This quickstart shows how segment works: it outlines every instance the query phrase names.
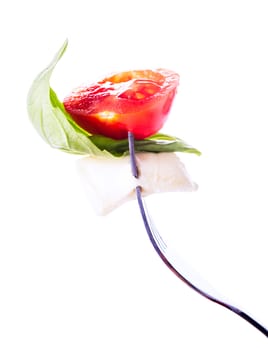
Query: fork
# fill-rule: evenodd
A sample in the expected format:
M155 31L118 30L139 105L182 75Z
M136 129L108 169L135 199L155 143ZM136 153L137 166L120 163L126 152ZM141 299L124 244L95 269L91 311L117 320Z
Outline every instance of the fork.
M248 314L239 308L233 305L218 293L208 282L203 279L179 257L177 253L170 248L161 236L155 226L151 217L150 216L144 200L142 197L142 188L139 186L136 187L136 195L140 211L147 234L156 252L169 269L183 282L206 299L219 305L229 310L246 321L268 338L268 329L266 328ZM139 174L135 154L134 135L129 131L128 136L129 149L132 175L136 178L140 177Z

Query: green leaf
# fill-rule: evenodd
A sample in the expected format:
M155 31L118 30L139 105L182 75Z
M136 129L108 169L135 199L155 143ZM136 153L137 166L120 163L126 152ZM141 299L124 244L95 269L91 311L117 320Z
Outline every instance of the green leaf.
M103 156L108 155L107 152L103 152L92 143L87 132L79 127L71 118L65 110L63 105L59 100L56 94L50 87L50 79L53 71L56 65L64 53L69 42L66 40L48 67L37 76L32 85L28 94L27 102L28 114L33 125L42 138L52 147L58 149L68 152L78 154L89 154L97 156Z
M156 153L163 152L183 152L192 153L197 155L201 155L201 152L186 143L182 140L176 137L164 134L159 133L143 140L135 140L135 150L138 152L152 152ZM128 139L120 140L116 140L99 135L93 135L89 137L95 145L102 150L106 150L116 156L120 156L128 153Z

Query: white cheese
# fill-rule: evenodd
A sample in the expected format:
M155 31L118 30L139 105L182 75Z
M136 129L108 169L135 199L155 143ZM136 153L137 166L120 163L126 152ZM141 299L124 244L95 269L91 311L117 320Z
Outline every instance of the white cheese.
M129 200L135 199L135 187L140 185L144 196L159 192L190 191L195 191L198 187L190 178L183 163L175 153L145 153L137 153L136 156L139 174L138 180L132 176L129 156L122 157L100 158L86 157L82 158L77 161L77 168L86 193L93 207L98 215L105 215L124 203Z

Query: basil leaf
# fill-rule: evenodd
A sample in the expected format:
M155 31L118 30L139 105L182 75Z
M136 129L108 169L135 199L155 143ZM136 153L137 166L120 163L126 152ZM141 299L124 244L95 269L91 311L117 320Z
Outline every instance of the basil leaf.
M138 151L140 147L143 151L152 152L179 152L192 153L197 155L201 155L201 152L195 148L187 144L186 142L179 138L172 136L164 134L158 134L153 135L145 140L137 141L137 149Z
M108 155L107 152L103 152L90 141L88 133L76 124L65 110L63 105L59 100L56 94L50 87L50 79L53 71L56 65L64 53L69 42L66 40L48 67L39 74L33 83L28 94L27 102L28 114L33 125L42 138L52 147L68 152L76 154L88 154L98 156Z
M164 134L159 133L143 140L135 140L135 150L139 152L152 152L156 153L163 152L183 152L192 153L197 155L201 155L201 152L196 149L192 147L182 140L176 137ZM119 140L115 140L101 135L93 135L89 137L95 145L102 150L106 150L116 156L120 156L128 153L128 139Z

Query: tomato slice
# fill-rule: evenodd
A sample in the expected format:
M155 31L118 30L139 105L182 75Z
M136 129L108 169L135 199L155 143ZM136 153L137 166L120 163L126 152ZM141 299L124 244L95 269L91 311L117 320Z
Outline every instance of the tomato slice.
M107 77L95 84L87 86L82 86L76 89L68 96L64 99L63 103L66 110L80 127L93 134L100 134L115 139L123 139L127 137L128 131L131 131L136 139L143 139L152 135L161 129L168 116L179 82L179 75L172 71L164 69L158 69L156 70L136 70L123 72Z

